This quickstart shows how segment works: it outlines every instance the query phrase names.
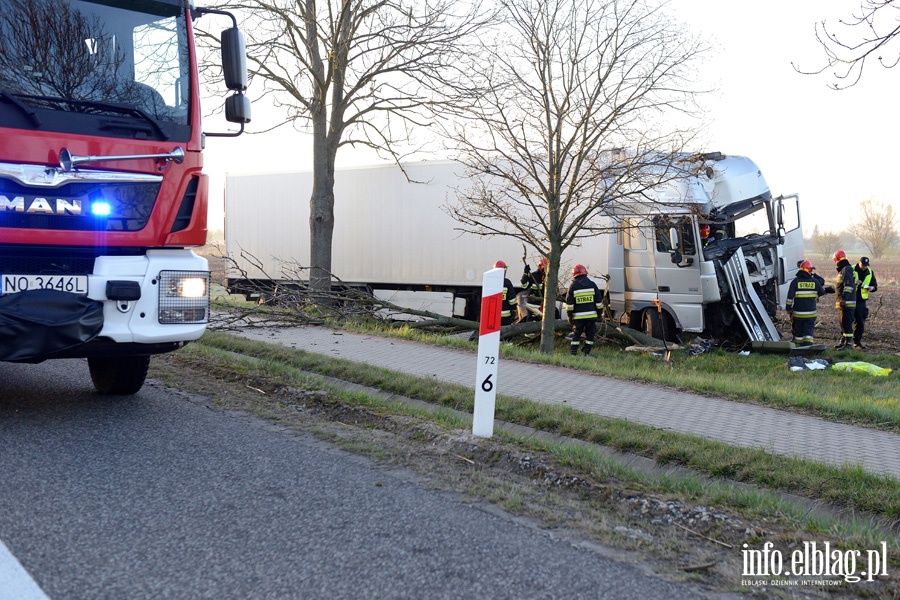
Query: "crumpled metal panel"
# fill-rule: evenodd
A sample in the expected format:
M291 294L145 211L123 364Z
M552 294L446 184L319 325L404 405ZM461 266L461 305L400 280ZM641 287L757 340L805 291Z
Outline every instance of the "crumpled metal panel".
M739 246L731 258L724 264L726 276L730 286L735 310L743 327L751 341L780 341L780 335L765 309L758 295L750 282L750 278L746 269L745 258L742 250Z

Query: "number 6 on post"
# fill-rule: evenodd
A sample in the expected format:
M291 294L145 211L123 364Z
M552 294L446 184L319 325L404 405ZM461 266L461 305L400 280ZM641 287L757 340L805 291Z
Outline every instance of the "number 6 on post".
M473 420L473 435L484 437L492 437L498 374L502 294L504 275L503 268L496 268L484 273L483 279L481 311Z

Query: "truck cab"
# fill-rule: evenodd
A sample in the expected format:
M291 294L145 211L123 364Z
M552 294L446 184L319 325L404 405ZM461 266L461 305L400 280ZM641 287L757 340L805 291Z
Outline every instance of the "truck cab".
M804 256L798 199L797 195L773 198L759 169L749 158L714 154L696 156L697 174L660 189L654 201L637 210L635 206L621 207L614 217L618 235L609 237L610 277L609 287L611 306L623 322L654 337L675 340L680 332L691 332L719 338L742 337L762 341L780 339L772 321L779 305L783 308L787 288Z

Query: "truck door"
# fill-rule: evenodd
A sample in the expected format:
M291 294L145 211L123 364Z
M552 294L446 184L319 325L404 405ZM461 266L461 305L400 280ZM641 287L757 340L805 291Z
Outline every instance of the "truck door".
M681 328L688 331L699 331L703 329L703 302L700 266L702 259L694 228L693 220L687 216L682 217L656 217L653 221L654 244L653 251L655 255L656 279L659 299L674 312ZM670 233L673 227L676 231L678 247L672 248Z
M652 229L645 219L636 218L623 220L624 246L625 296L626 310L645 307L656 299L657 290L654 260L654 255L647 240L652 239Z
M776 214L780 214L779 233L784 239L784 243L777 248L777 255L779 260L778 301L780 307L784 309L789 285L799 269L799 263L805 259L805 255L799 207L799 197L797 193L777 199L779 203L775 206Z

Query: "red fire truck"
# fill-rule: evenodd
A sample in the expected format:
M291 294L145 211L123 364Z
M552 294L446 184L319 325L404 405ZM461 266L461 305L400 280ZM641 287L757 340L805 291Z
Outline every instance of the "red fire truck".
M102 394L135 394L144 383L151 355L179 348L204 334L209 315L209 275L207 261L190 250L206 243L208 181L202 171L205 136L238 136L250 119L243 37L233 17L221 36L223 79L233 93L225 102L226 120L240 124L240 131L214 134L202 132L197 52L194 41L194 22L210 13L229 14L195 7L191 0L4 0L0 23L3 44L0 53L0 361L34 363L55 358L86 358L94 386Z

